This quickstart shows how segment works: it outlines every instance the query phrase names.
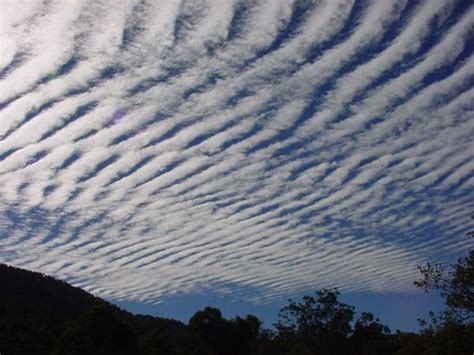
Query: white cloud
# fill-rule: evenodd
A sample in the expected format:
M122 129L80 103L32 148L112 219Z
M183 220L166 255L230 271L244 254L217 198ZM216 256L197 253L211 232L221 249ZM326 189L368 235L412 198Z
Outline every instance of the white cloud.
M450 260L468 246L462 235L468 225L466 211L472 210L472 104L474 96L469 84L474 74L472 58L458 60L472 31L474 11L470 7L454 21L453 1L426 2L415 6L409 1L372 2L324 1L316 2L266 1L250 2L224 1L86 2L77 0L64 6L57 2L0 3L0 71L11 63L0 84L0 224L5 232L0 239L0 261L64 277L94 293L116 299L159 301L160 297L178 292L192 293L207 288L227 294L231 283L235 298L252 289L253 301L264 302L313 287L338 286L344 291L409 292L417 273L416 265L432 258ZM78 62L59 76L58 69L74 57ZM394 29L398 31L390 42L379 42ZM435 19L444 32L435 34L431 25ZM114 124L112 117L121 110L122 118ZM429 75L435 79L428 86L423 80Z

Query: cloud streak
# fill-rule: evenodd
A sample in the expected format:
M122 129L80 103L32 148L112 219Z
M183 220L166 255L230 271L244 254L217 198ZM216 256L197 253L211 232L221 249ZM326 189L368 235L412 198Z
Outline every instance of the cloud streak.
M349 292L408 292L417 274L416 265L431 259L451 261L468 246L462 235L468 226L473 197L473 56L474 9L465 1L223 1L92 2L80 0L64 4L57 2L1 2L0 69L0 261L56 275L97 294L114 299L157 301L168 294L212 291L265 303L308 288L334 286Z

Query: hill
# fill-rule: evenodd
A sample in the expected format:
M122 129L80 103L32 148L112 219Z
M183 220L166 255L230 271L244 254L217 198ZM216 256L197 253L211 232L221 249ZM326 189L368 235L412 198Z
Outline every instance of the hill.
M67 283L42 274L0 264L0 282L1 286L0 299L0 352L7 355L26 354L94 354L127 354L142 353L156 354L187 353L194 339L183 323L173 320L141 315L134 315Z

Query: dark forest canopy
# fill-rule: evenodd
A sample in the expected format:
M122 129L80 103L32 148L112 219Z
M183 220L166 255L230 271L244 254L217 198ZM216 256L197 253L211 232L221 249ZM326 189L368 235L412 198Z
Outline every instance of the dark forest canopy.
M257 317L250 315L228 319L223 318L219 309L207 307L193 315L188 324L173 320L143 315L134 315L84 291L48 276L0 264L0 281L2 288L0 295L0 352L7 355L28 354L206 354L222 355L257 354L279 355L294 354L473 354L474 325L471 319L447 318L447 313L433 317L434 323L427 323L424 329L418 333L393 332L370 313L362 312L358 317L354 306L339 302L337 289L324 289L316 291L315 296L305 296L301 302L291 300L280 312L278 321L272 330L262 328L262 324ZM472 265L472 252L469 258L461 259L455 271L461 267L464 275ZM425 267L425 282L419 281L420 285L435 288Z

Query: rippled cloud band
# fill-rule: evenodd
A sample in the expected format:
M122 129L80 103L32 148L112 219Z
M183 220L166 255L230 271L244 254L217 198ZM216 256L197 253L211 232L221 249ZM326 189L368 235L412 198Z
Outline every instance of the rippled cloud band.
M415 265L431 260L451 261L469 246L463 234L469 227L474 197L474 113L474 10L470 1L390 1L308 0L226 1L211 0L111 1L1 1L0 8L0 261L58 276L101 296L119 300L156 301L167 295L208 291L264 303L310 288L336 286L347 292L409 292L418 273Z

